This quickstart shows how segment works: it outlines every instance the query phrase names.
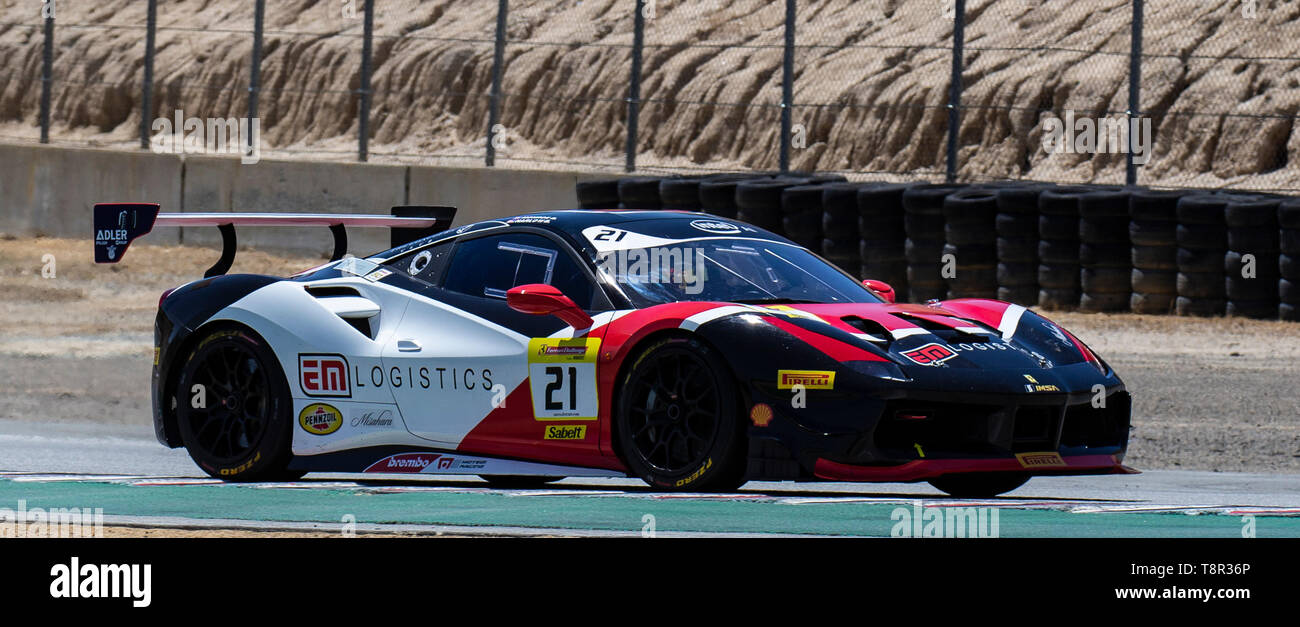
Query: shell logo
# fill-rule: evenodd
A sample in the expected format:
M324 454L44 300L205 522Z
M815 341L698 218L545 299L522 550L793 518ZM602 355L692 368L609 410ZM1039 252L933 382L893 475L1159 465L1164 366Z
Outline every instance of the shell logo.
M305 407L299 414L299 422L302 429L314 435L328 435L334 433L342 426L343 420L341 412L331 405L320 403L314 403Z

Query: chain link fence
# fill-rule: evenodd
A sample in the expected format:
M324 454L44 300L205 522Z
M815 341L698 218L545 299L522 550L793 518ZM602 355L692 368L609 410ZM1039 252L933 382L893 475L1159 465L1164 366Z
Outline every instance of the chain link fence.
M1299 176L1291 163L1300 41L1300 7L1279 1L1106 0L1086 3L1034 0L896 2L892 0L644 0L464 1L348 0L297 3L112 0L101 3L7 0L0 30L5 82L0 95L0 140L158 149L167 136L186 142L186 126L236 118L246 153L252 135L262 156L474 166L530 167L660 173L715 171L821 171L862 179L978 181L1016 180L1295 190Z

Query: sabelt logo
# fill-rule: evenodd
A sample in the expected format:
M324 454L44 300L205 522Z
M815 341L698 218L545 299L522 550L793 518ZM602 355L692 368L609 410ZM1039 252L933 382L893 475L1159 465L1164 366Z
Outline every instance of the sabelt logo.
M299 354L300 387L306 395L317 397L351 397L348 375L347 359L340 355L314 354Z
M587 425L553 425L547 427L544 435L544 439L551 440L581 440L585 439Z
M1016 455L1017 459L1024 468L1060 467L1068 466L1058 452L1038 452L1036 453L1021 453Z
M778 370L778 389L791 389L795 385L801 385L808 389L834 389L835 371Z
M915 349L902 352L901 354L916 363L922 365L937 365L956 356L956 352L942 345L935 343L930 343Z
M307 406L300 412L299 421L302 428L313 435L326 435L334 433L341 427L343 420L341 412L332 406L321 403L315 403Z

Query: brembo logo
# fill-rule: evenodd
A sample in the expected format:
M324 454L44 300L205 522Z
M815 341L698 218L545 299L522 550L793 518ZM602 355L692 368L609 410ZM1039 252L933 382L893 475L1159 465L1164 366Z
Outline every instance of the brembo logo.
M956 356L957 353L946 347L936 343L931 343L921 347L900 353L904 356L918 364L925 365L937 365Z
M431 467L440 470L450 469L456 461L454 457L433 453L404 453L389 456L376 462L363 471L369 473L420 473Z
M299 354L300 385L303 392L309 396L318 397L351 397L348 379L348 364L344 356L329 354Z

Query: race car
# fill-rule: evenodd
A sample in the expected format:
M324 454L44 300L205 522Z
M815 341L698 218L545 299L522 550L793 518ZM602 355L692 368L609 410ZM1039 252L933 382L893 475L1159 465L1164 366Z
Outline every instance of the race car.
M637 477L664 491L729 491L750 480L927 482L956 497L987 497L1014 490L1033 476L1125 473L1131 397L1111 367L1070 332L1023 306L982 298L900 305L886 283L856 279L787 239L742 222L693 212L610 210L547 211L449 228L454 208L433 217L284 214L160 214L158 204L96 205L96 261L118 262L131 241L158 225L219 226L226 237L222 259L204 278L165 292L158 305L153 386L155 435L166 447L184 447L207 475L230 481L285 480L311 472L471 474L503 486L537 485L564 477ZM235 253L234 225L328 225L337 237L334 261L289 277L225 274ZM393 227L394 248L366 257L344 257L346 226Z

